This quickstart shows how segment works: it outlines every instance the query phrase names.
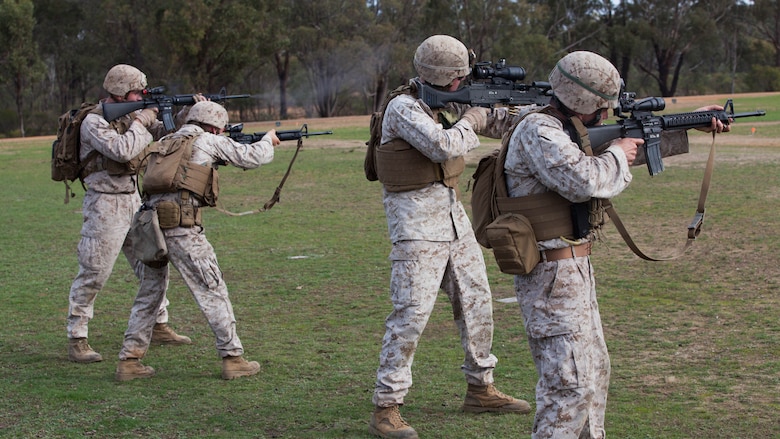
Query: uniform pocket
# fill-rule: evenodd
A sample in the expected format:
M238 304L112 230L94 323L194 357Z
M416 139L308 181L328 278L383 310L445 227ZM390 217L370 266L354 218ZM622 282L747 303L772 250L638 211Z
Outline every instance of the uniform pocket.
M540 372L544 380L551 389L558 390L574 389L582 386L580 370L580 365L583 365L583 355L578 334L568 333L535 340L540 348L539 354L541 358L540 364L542 368Z

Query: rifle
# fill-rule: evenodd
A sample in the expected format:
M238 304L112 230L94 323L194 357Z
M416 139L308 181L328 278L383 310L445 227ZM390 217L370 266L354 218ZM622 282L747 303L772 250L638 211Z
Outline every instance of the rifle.
M265 203L263 207L255 210L238 213L231 212L218 207L217 210L232 216L241 216L266 211L272 208L280 199L280 195L282 188L290 174L293 165L302 146L302 138L313 136L334 134L330 130L328 131L309 133L307 124L303 124L300 130L276 131L277 136L281 141L294 140L298 140L297 147L284 175L271 198ZM234 141L244 144L250 144L260 141L266 132L247 134L243 133L243 123L238 124L230 125L226 128L227 135Z
M248 134L242 132L243 128L243 123L238 123L240 124L229 125L226 130L229 137L235 141L244 144L250 144L260 141L267 132L263 132ZM307 124L303 124L300 130L296 130L276 131L276 135L281 141L296 140L306 137L321 135L329 135L334 133L331 130L318 132L308 132L308 128Z
M153 107L157 107L166 130L171 131L176 128L172 112L173 105L192 105L195 103L194 94L168 96L163 94L166 89L162 86L144 89L142 93L145 97L141 101L114 103L102 103L103 117L110 122L133 111ZM208 100L220 102L231 99L248 98L252 96L248 94L234 95L227 95L224 86L218 94L208 94L202 95Z
M745 117L763 116L767 113L762 110L750 112L735 113L732 99L727 100L723 110L713 110L681 113L657 116L653 115L652 111L662 111L665 107L665 101L659 97L650 97L635 101L636 94L632 92L622 92L619 101L619 106L613 111L619 119L615 124L596 126L587 129L591 144L595 146L594 151L598 152L599 148L612 140L622 137L643 138L647 168L651 176L657 175L664 170L660 148L661 140L661 132L665 130L685 130L693 128L706 127L711 125L713 117L728 125L734 119ZM628 111L631 115L627 116Z
M524 79L526 73L524 68L517 66L507 66L504 58L494 65L489 62L476 63L472 69L468 85L454 92L441 91L419 81L415 80L419 98L432 109L445 107L448 102L467 104L474 106L492 107L498 105L506 105L511 106L535 104L540 105L548 104L552 95L551 86L548 82L535 81L530 84L519 83Z

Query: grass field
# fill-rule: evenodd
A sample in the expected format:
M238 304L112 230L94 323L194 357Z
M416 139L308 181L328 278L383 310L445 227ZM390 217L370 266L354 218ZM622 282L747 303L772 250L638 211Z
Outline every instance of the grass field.
M83 190L68 204L63 204L64 186L49 179L50 138L0 140L0 172L5 202L0 212L0 273L4 322L0 327L0 438L365 438L384 320L391 307L387 295L389 246L379 184L366 182L362 169L368 117L285 121L280 129L293 129L306 121L311 131L334 129L335 135L307 139L277 205L268 212L234 218L212 210L205 213L206 233L215 248L232 298L247 358L262 363L259 376L227 382L222 380L212 332L180 279L174 273L169 291L171 323L179 332L193 337L194 345L179 347L152 346L144 362L158 370L155 378L119 383L112 379L137 282L121 257L104 291L98 297L89 343L104 356L104 362L86 365L67 362L65 325L70 284L78 269L75 251L79 236ZM613 368L606 427L611 438L780 438L780 290L778 201L780 197L780 95L735 95L736 111L767 110L767 117L736 121L733 132L716 137L717 155L704 229L687 256L672 262L650 263L635 257L610 225L593 253L603 320ZM463 356L445 296L441 296L418 350L413 370L415 383L403 409L405 418L426 438L492 438L529 437L533 416L466 415L458 411L466 389L459 367ZM695 209L711 136L692 132L691 153L665 160L667 171L651 179L643 167L636 167L632 187L612 201L640 247L654 255L667 253L683 243ZM532 402L536 378L517 304L497 301L512 296L512 277L499 273L490 253L485 251L494 296L496 379L501 390ZM237 212L258 208L272 195L294 152L293 141L278 149L275 162L255 171L220 169L222 207ZM678 98L668 109L677 113L726 98ZM469 176L477 158L497 145L488 139L470 158ZM266 131L273 123L246 124L246 131ZM463 178L464 204L470 196Z

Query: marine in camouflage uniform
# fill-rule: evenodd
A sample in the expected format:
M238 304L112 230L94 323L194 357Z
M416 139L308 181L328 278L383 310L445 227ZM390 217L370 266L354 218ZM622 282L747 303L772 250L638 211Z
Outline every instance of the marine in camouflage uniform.
M257 374L260 367L257 361L248 362L243 357L243 346L236 332L236 321L226 285L213 248L207 239L202 225L197 223L192 226L178 226L163 228L164 239L168 250L168 259L179 272L207 320L216 338L216 349L222 360L222 378L229 379ZM244 169L254 169L273 160L274 148L279 142L274 130L269 131L260 141L250 144L240 144L228 137L220 135L228 121L227 113L222 106L214 102L197 102L190 110L187 123L175 133L162 140L185 136L195 136L190 163L213 168L215 173L219 164L228 164ZM133 305L119 359L116 375L117 380L122 381L153 376L154 369L140 363L148 349L151 335L150 324L154 321L158 308L165 298L160 290L144 289L139 291ZM150 195L144 204L160 211L159 204L165 201L182 203L182 192L187 192L188 201L197 209L208 207L203 198L183 190L178 192L154 194ZM167 274L168 268L167 264L162 270Z
M548 260L546 250L572 247L572 241L560 238L537 242L544 259L527 275L515 276L515 290L522 312L530 349L539 377L536 389L536 414L532 438L604 438L604 417L610 372L610 365L596 298L595 282L588 252L574 258L571 252L560 260ZM587 156L564 129L562 121L550 114L532 113L519 123L510 140L505 166L508 193L512 198L554 191L573 203L588 201L592 198L611 198L623 191L632 180L629 165L634 157L629 158L621 147L612 144L601 156ZM591 114L615 106L620 88L620 76L607 60L588 52L576 52L563 58L552 71L551 80L556 99L571 106L571 113ZM574 75L594 89L587 90L568 78ZM578 248L589 248L589 236L576 242ZM635 141L620 139L624 143L636 150Z
M562 237L536 242L543 258L528 275L515 276L515 291L522 311L526 334L539 377L536 388L536 414L532 435L533 439L601 439L605 437L604 422L610 373L610 362L596 298L596 284L589 254L594 234L593 229L578 241ZM640 139L623 138L614 141L597 157L583 152L591 145L578 133L580 128L596 125L608 117L608 110L617 106L622 81L616 69L609 61L594 53L581 51L565 55L550 72L550 82L555 96L551 104L556 110L531 113L518 124L511 137L504 167L509 197L519 197L554 192L573 204L615 197L631 184L632 175L629 168L637 159L637 147L644 142ZM729 127L713 118L712 126L700 131L729 131ZM592 210L589 219L594 228L601 224ZM698 110L717 110L723 107L711 105ZM675 136L670 134L667 138L672 142Z
M532 439L601 439L605 437L604 421L610 373L610 361L604 337L596 295L594 273L589 256L593 230L577 241L563 237L536 242L543 258L529 274L514 276L515 292L521 308L530 349L539 377L536 388L536 412ZM587 155L564 127L570 121L585 127L597 124L608 116L607 110L617 106L621 83L620 75L609 61L594 53L581 51L568 54L559 61L549 76L555 97L551 103L558 111L532 113L519 122L510 139L505 164L507 187L509 197L523 197L553 191L572 203L586 202L595 198L607 199L619 195L633 179L629 167L635 159L641 139L617 139L599 156ZM728 131L720 122L713 121L711 130Z
M439 289L443 289L450 300L465 356L462 367L469 387L463 409L470 412L500 412L529 413L531 407L525 402L503 394L493 387L493 371L498 360L491 352L493 334L492 301L482 251L477 242L457 190L457 175L449 181L435 181L411 190L389 190L380 172L379 180L384 183L383 199L392 247L389 257L392 262L390 293L393 310L387 318L373 400L376 407L369 428L372 434L387 438L417 438L416 431L402 419L398 410L412 384L411 365L419 340L433 309ZM448 107L446 113L435 115L427 105L409 94L402 94L389 101L385 111L382 127L382 145L400 138L434 164L445 164L462 157L480 144L475 130L487 136L500 138L513 121L506 109L492 111L461 105ZM457 88L460 78L469 74L467 49L458 40L447 36L433 36L422 43L415 56L415 65L421 79L436 86ZM447 129L436 117L457 121ZM459 66L444 71L439 66Z
M148 109L132 113L110 122L102 118L102 108L100 104L92 114L87 115L81 126L81 160L94 156L93 151L100 153L88 161L84 181L88 188L85 194L82 208L83 222L78 250L79 271L71 287L69 295L69 314L67 320L67 334L69 341L69 360L85 363L101 361L103 357L88 345L88 322L93 318L95 301L110 275L119 253L123 252L135 274L141 281L140 289L155 291L164 297L167 286L167 274L147 267L133 256L127 236L133 216L142 203L136 187L135 173L130 163L137 160L149 143L165 134L162 122L156 120L156 109ZM108 102L116 102L142 99L140 92L147 84L145 75L135 67L119 64L108 71L103 86L112 96ZM191 344L190 338L176 334L168 325L167 299L163 299L156 313L155 334L161 341L173 344Z

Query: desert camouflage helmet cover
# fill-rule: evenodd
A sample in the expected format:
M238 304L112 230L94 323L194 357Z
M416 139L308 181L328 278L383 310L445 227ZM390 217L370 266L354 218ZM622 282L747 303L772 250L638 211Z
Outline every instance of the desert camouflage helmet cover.
M147 85L146 75L138 69L132 66L124 64L119 64L111 68L106 75L103 86L110 94L118 96L124 96L131 91L144 89Z
M556 97L568 108L579 114L590 114L600 109L617 107L622 82L619 73L610 61L595 53L586 51L577 51L564 56L555 66L549 76L549 81Z
M447 35L434 35L423 41L416 50L414 58L414 66L420 78L426 82L438 86L447 86L456 78L469 75L471 71L468 50L464 44L455 38Z
M187 122L193 121L210 125L219 128L225 127L229 121L226 109L221 105L212 101L201 101L196 103L191 107L187 116Z

